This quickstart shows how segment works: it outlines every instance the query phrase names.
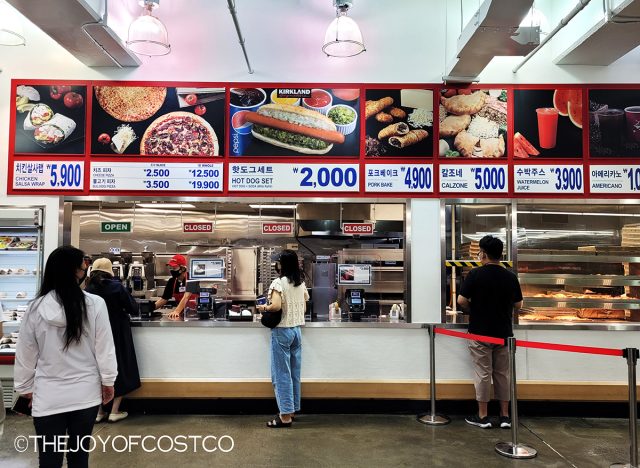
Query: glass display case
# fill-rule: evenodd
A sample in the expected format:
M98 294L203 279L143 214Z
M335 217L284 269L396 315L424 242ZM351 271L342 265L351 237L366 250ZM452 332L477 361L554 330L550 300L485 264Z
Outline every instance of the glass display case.
M490 201L485 203L481 201L467 200L453 200L445 202L442 214L444 218L441 222L445 229L444 238L444 280L445 314L443 320L449 323L464 323L468 319L457 306L456 299L465 276L471 269L480 265L478 258L480 239L486 235L492 235L501 239L505 246L503 254L502 263L506 268L512 268L512 229L513 205L509 202L501 203Z
M611 203L593 204L567 203L542 204L538 203L517 203L517 270L524 294L524 308L518 315L519 323L572 323L577 322L594 323L624 323L640 321L640 206L635 204L615 204Z
M43 208L20 208L0 207L0 304L3 335L0 339L0 355L13 354L18 337L19 322L27 308L28 302L34 298L40 283L43 257L43 239L42 235L43 215Z

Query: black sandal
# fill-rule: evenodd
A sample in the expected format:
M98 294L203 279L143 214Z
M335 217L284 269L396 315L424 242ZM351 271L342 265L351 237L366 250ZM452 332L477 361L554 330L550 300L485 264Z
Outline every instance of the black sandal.
M288 422L288 423L283 422L279 415L272 420L267 422L267 427L272 428L292 427L292 422Z

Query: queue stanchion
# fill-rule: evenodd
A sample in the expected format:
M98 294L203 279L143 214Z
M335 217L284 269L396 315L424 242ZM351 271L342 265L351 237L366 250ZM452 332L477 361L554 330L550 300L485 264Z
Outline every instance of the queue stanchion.
M428 327L429 332L430 352L430 368L429 372L430 386L430 412L418 415L417 420L422 423L428 425L445 425L450 423L451 421L449 417L442 415L436 413L436 381L435 374L436 376L435 363L435 325L431 324Z
M516 369L515 359L516 347L516 339L510 336L507 340L509 355L510 385L511 413L511 426L512 442L500 442L496 444L495 449L497 453L508 458L519 459L529 459L537 456L537 450L532 447L518 443L518 424L519 426L517 403L517 392Z
M628 383L629 405L629 426L630 448L630 463L625 464L621 463L612 464L611 468L625 467L632 468L638 468L637 426L637 382L636 369L639 352L638 348L625 348L623 355L627 359L628 371Z

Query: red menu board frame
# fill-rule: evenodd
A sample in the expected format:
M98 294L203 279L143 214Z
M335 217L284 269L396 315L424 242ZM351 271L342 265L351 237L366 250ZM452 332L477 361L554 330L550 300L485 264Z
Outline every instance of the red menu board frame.
M589 133L589 92L607 90L618 91L625 90L640 91L640 85L632 84L510 84L490 83L460 87L429 83L393 84L375 83L262 83L127 81L13 79L11 83L11 111L9 128L8 195L39 195L148 196L155 195L173 197L205 196L241 198L267 194L271 197L284 197L311 198L321 196L348 198L452 198L459 197L504 198L591 198L596 199L619 198L640 198L640 191L613 193L591 193L590 184L591 166L621 166L636 167L638 159L635 155L622 157L591 157ZM91 161L110 163L150 161L149 157L109 155L91 155L91 143L96 136L92 124L94 97L94 86L151 86L208 88L224 88L224 140L220 147L225 149L216 157L163 157L156 162L195 164L206 162L222 163L223 173L221 189L192 191L176 190L91 190ZM268 88L280 88L359 89L358 111L360 139L359 154L351 156L296 155L281 156L230 156L229 112L230 88ZM86 86L85 150L83 155L63 154L32 154L16 152L16 133L18 124L16 105L16 85L39 86ZM504 89L507 93L506 157L496 159L472 158L439 158L439 98L443 89L469 90ZM582 91L582 156L570 158L541 158L517 159L514 155L514 124L516 112L514 94L517 90L552 90L557 89L578 89ZM366 157L366 120L365 115L367 90L385 90L415 89L432 90L434 98L431 155ZM312 190L274 190L232 191L229 187L229 165L240 163L269 165L310 163L330 166L356 164L359 169L358 191L316 189ZM542 166L583 165L583 193L516 193L514 185L514 173L520 166L537 165ZM14 187L14 163L35 161L45 163L55 161L84 164L84 183L80 189L34 189ZM444 164L488 166L504 164L508 166L508 191L500 193L482 190L467 192L441 192L439 167ZM366 165L395 165L399 167L416 164L430 165L432 172L432 190L415 192L407 191L366 192Z

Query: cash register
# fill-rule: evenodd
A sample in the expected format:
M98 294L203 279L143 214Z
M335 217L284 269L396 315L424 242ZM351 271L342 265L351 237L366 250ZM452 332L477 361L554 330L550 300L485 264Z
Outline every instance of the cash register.
M217 292L217 287L214 281L219 281L224 279L225 266L224 259L215 257L203 257L190 259L189 279L186 285L186 291L197 295L196 304L196 312L199 320L208 320L215 316L217 308L215 300L215 296Z
M365 310L365 301L364 296L365 292L364 289L347 289L345 292L345 300L346 300L349 317L350 321L360 321Z

